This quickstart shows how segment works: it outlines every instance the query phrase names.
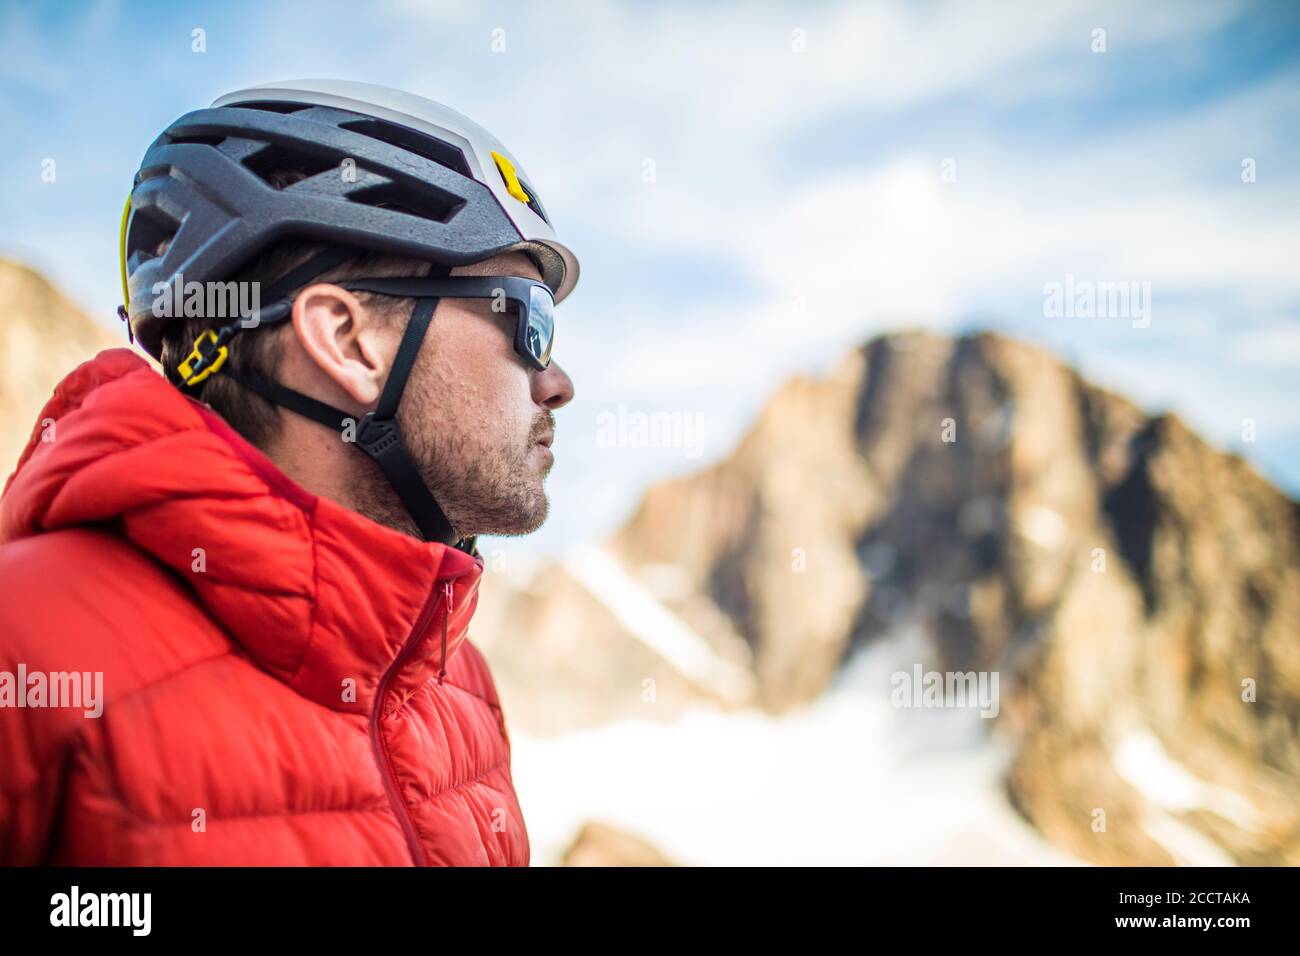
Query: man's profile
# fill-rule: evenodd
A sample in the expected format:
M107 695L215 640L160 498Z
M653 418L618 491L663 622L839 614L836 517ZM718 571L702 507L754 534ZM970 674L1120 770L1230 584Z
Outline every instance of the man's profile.
M22 704L0 709L0 863L81 865L527 865L530 842L512 782L507 724L486 660L466 637L483 571L475 536L529 534L545 521L556 411L573 398L573 382L552 358L556 304L571 292L579 271L521 165L493 136L462 115L418 96L356 82L298 81L241 90L178 119L152 143L136 175L121 227L124 316L137 343L161 364L163 376L127 348L107 351L68 374L46 406L0 502L0 599L10 611L0 642L0 671L35 675L103 678L99 716L10 682Z

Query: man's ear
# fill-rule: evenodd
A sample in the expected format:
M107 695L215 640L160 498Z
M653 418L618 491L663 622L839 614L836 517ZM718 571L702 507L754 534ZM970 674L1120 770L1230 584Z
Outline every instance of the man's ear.
M367 308L350 292L337 285L320 282L303 290L295 299L292 312L292 325L303 348L318 368L336 386L362 407L370 407L378 401L392 358L392 346L387 346L384 327L375 311Z

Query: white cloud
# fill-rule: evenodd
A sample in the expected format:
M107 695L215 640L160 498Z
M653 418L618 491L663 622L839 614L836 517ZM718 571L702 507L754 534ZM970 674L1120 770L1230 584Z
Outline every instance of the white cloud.
M1244 366L1249 366L1300 369L1300 318L1291 315L1288 325L1279 324L1246 332L1236 337L1231 346L1231 359ZM1297 408L1296 424L1300 427L1300 408Z

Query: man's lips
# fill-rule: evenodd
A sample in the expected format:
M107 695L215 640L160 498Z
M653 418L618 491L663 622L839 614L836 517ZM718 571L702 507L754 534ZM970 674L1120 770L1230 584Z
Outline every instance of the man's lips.
M554 434L555 433L551 432L545 434L537 439L536 443L550 449L553 442Z

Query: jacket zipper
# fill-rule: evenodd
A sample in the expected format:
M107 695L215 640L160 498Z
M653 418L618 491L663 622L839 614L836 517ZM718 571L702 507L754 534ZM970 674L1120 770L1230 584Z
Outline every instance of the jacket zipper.
M453 587L451 579L444 583L445 609L442 622L440 661L438 676L438 682L441 686L445 675L446 643L448 619L453 609Z
M445 607L442 623L442 661L440 665L439 684L444 673L447 618L450 612L453 582L449 579L440 586L436 583L402 649L381 679L370 718L371 739L390 804L402 827L415 866L426 866L427 862L407 806L400 792L386 744L380 732L380 721L385 700L393 678L405 662L421 643L440 604Z

